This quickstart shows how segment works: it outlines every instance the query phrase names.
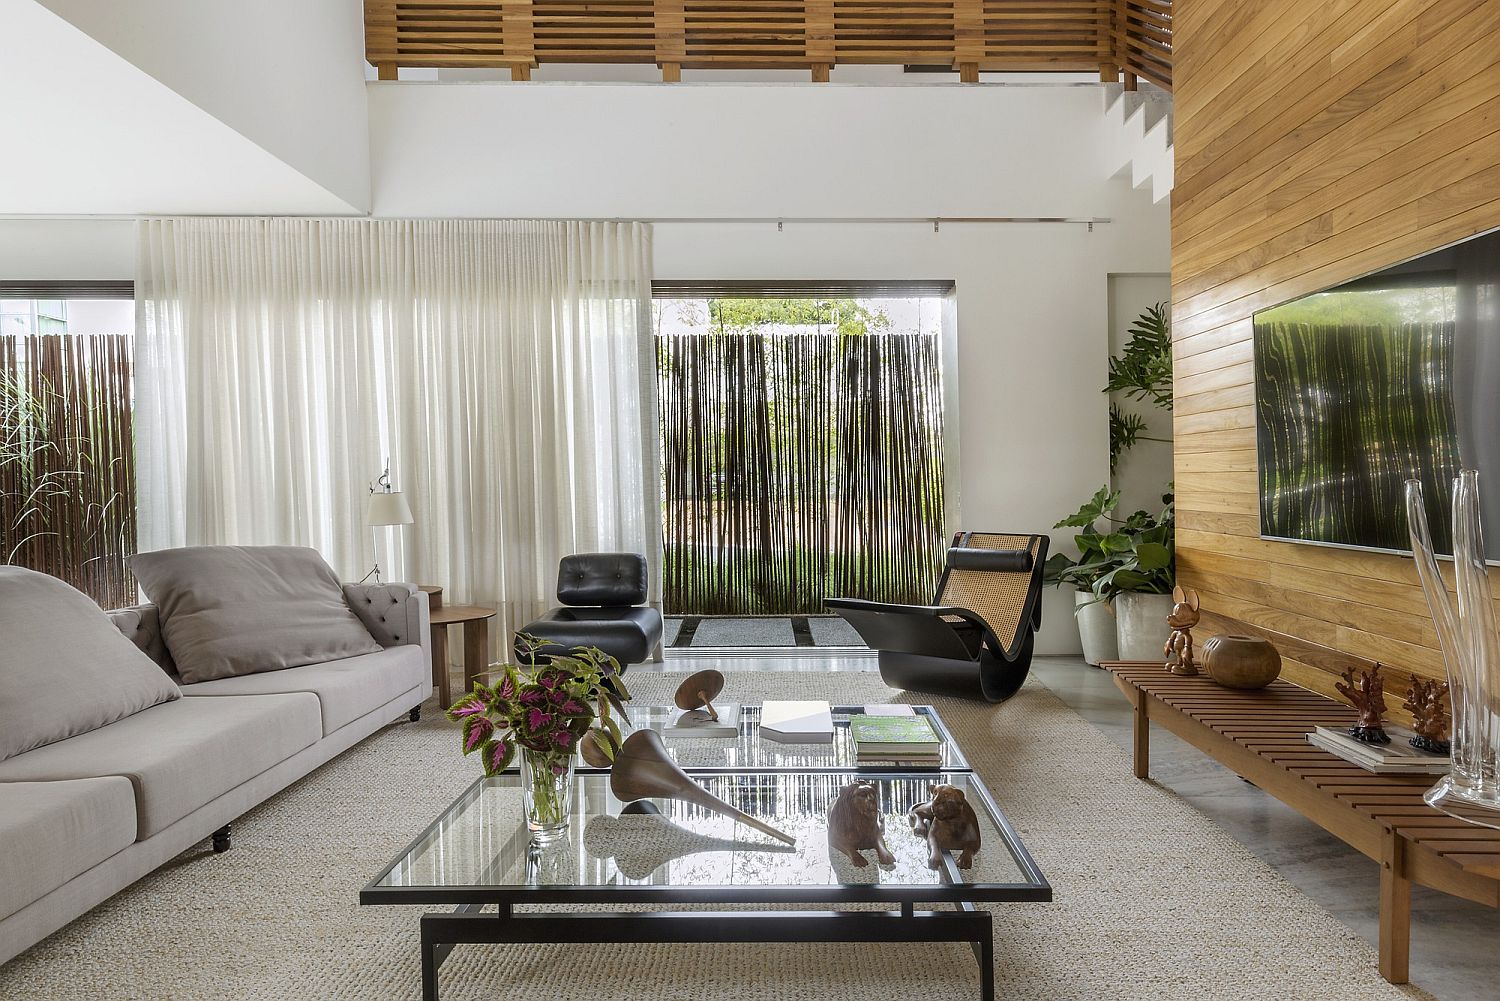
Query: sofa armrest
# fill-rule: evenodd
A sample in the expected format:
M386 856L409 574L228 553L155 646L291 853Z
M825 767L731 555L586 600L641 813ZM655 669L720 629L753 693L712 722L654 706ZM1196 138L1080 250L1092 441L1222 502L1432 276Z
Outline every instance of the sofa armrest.
M166 646L161 629L159 613L155 605L149 603L109 610L106 614L125 637L161 667L170 677L177 679L177 671L170 652Z
M431 662L431 639L428 595L413 584L391 582L387 583L350 583L343 586L346 601L376 641L385 647L410 644L419 645L429 666Z

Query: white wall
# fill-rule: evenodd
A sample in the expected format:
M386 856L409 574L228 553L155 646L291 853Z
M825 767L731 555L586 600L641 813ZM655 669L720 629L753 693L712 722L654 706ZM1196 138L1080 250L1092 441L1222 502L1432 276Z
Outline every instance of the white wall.
M994 225L834 224L657 223L654 268L661 279L952 279L957 282L960 520L971 529L1045 532L1108 479L1106 372L1111 272L1168 270L1168 213L1122 181L1103 180L1103 121L1097 89L1058 86L946 87L372 83L373 200L378 214L428 216L692 217L1024 215L1111 217L1100 226ZM1077 651L1070 596L1049 594L1039 652Z
M643 216L1102 215L1118 198L1105 180L1104 123L1097 88L1062 86L903 86L732 84L512 84L411 82L370 84L373 205L377 215L610 217L624 209Z
M347 206L313 211L363 211L368 205L368 166L364 74L362 4L354 0L127 0L41 0L42 4L195 105L346 202Z
M134 221L118 219L39 220L0 218L0 279L19 280L133 280L135 276Z
M1172 414L1145 401L1127 400L1121 392L1112 397L1126 412L1140 415L1147 423L1146 435L1168 441L1140 441L1122 456L1114 472L1111 484L1122 493L1119 511L1122 515L1143 509L1157 514L1161 506L1160 498L1173 478ZM1168 274L1122 274L1109 276L1109 351L1119 356L1128 341L1127 331L1139 315L1157 303L1170 301L1170 279Z
M657 224L655 270L660 279L944 278L956 281L958 407L960 518L966 528L1045 532L1108 478L1105 378L1110 326L1110 274L1168 271L1168 211L1122 181L1105 180L1103 118L1096 89L1060 86L631 85L371 83L371 165L374 208L378 215L536 217L852 217L996 215L1110 217L1113 222L1095 227L1021 224L1002 225L840 224ZM0 277L133 277L133 243L128 222L83 220L70 222L0 222ZM1076 651L1069 597L1049 593L1039 652Z

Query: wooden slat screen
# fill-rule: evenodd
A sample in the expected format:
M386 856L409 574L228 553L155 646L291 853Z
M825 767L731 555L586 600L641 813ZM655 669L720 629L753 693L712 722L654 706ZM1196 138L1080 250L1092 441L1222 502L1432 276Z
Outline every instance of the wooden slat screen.
M808 69L821 81L836 64L881 64L952 67L973 81L980 70L1052 70L1099 71L1105 80L1124 72L1127 87L1138 77L1171 87L1171 0L365 0L367 58L390 80L398 66L510 68L522 80L540 63L657 63L671 80L681 68Z
M55 575L90 595L105 608L135 603L137 588L125 562L137 550L132 418L132 335L107 334L38 334L0 337L0 560Z

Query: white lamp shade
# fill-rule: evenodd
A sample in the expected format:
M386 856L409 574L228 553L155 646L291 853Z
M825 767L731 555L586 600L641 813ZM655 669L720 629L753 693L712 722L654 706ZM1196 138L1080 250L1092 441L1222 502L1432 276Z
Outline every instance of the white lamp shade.
M367 523L371 526L387 526L412 524L414 520L410 507L400 491L378 491L369 495L367 510Z

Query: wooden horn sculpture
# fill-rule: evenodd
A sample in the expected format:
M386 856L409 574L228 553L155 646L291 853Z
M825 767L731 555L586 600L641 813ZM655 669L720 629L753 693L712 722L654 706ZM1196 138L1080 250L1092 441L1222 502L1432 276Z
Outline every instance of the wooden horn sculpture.
M643 729L630 734L617 754L610 775L611 792L619 799L627 802L654 797L681 800L736 819L789 845L796 845L795 839L734 807L709 792L697 783L672 761L659 734L655 730Z
M719 716L711 701L723 691L725 684L725 677L719 670L707 669L693 674L684 680L675 693L674 702L678 709L688 711L704 708L712 721L719 721Z

